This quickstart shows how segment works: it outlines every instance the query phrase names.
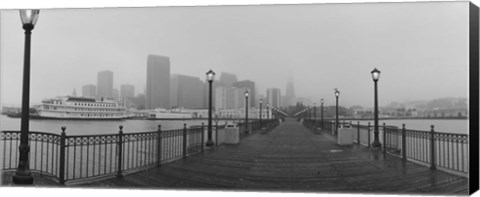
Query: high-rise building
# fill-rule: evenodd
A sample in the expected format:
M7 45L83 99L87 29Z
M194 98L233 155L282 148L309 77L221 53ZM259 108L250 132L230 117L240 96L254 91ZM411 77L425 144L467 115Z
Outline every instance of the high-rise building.
M113 96L112 96L114 100L118 101L119 99L120 101L120 91L119 90L115 88L113 91Z
M235 74L228 73L222 72L219 78L219 80L220 84L226 87L232 87L235 82L237 82L237 78Z
M147 70L146 105L146 109L165 108L170 108L170 103L169 105L170 97L170 62L169 57L157 55L148 55L147 62Z
M245 106L245 96L244 94L245 90L251 91L251 90L247 88L227 87L223 86L219 86L215 88L215 92L214 96L215 100L215 104L214 105L216 110L225 109L237 109L242 108L242 110ZM252 106L251 100L249 97L249 106Z
M204 101L205 95L204 86L205 86L204 82L197 77L175 74L171 76L170 83L170 105L173 107L182 107L188 109L199 109L204 108Z
M120 88L120 95L122 99L125 98L133 98L135 95L134 86L130 84L122 84Z
M112 99L113 97L113 72L107 70L105 71L98 72L97 83L97 97L99 98L108 99Z
M267 101L270 106L275 107L280 107L282 105L281 100L281 93L279 88L271 88L267 89Z
M248 89L249 91L249 105L253 107L255 107L257 106L255 92L255 82L248 80L242 80L244 81L240 81L233 83L233 85L234 87L244 89L244 90Z
M286 93L286 104L287 106L296 104L295 103L295 97L294 88L293 77L291 73L289 74L289 78L287 82Z
M83 97L94 98L96 97L96 86L92 84L88 84L90 85L86 85L82 86L82 95Z

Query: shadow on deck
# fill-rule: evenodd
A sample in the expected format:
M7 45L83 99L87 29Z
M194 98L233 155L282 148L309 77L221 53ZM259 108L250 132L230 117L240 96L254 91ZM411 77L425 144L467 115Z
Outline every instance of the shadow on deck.
M120 178L114 178L77 185L81 187L175 188L192 189L234 190L302 191L321 192L401 193L450 194L464 195L468 194L468 179L425 167L411 162L406 162L396 157L385 155L381 152L358 146L338 146L333 137L326 133L316 134L310 131L299 123L292 120L288 120L269 133L257 133L243 139L240 144L224 146L171 163L158 167L124 176Z

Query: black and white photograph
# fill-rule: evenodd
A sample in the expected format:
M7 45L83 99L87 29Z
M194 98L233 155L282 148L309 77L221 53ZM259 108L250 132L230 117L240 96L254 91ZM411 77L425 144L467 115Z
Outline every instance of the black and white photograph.
M180 191L251 192L313 194L421 195L443 195L466 196L478 190L478 120L479 14L477 5L468 1L424 2L329 3L208 5L51 8L32 7L0 9L0 166L2 188L42 188L128 190Z

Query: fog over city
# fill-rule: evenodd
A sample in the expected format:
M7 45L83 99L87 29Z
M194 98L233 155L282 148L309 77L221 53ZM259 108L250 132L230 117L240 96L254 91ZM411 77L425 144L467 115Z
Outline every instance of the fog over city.
M119 89L121 84L129 83L135 86L135 94L143 93L146 85L147 55L152 54L170 57L171 74L180 74L199 77L203 81L208 70L215 70L218 79L221 72L236 73L238 80L253 80L258 93L264 95L267 88L280 88L284 95L288 77L292 73L296 96L308 98L318 103L323 97L327 106L335 103L334 88L340 89L340 104L346 106L356 105L373 106L373 83L370 73L375 67L381 71L379 83L379 105L386 105L394 101L425 100L446 97L468 97L468 7L461 2L439 3L326 4L310 5L178 7L99 9L63 9L41 10L38 21L32 33L31 86L31 104L39 104L42 99L71 94L74 88L79 94L83 85L96 84L98 71L111 70L114 74L114 87ZM18 10L1 11L0 26L1 104L20 105L21 99L24 40L24 33Z

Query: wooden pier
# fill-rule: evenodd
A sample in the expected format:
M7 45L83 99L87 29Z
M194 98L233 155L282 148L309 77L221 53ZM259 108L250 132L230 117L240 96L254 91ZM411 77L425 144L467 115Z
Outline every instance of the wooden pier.
M443 194L468 195L468 178L449 174L439 170L432 170L425 166L406 161L387 154L361 146L337 146L334 137L326 133L315 133L291 119L287 120L275 129L267 133L258 132L245 138L237 145L227 145L200 153L178 161L143 171L129 174L119 178L113 178L76 185L71 187L100 188L108 187L119 188L148 188L157 189L168 188L253 191L287 191L310 192L335 192L348 193Z

